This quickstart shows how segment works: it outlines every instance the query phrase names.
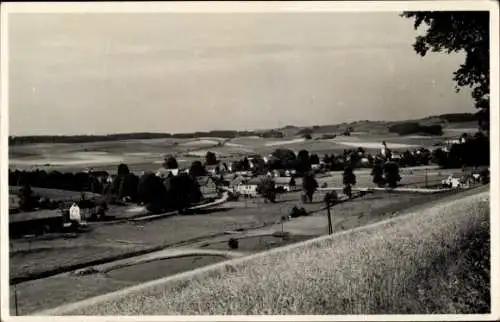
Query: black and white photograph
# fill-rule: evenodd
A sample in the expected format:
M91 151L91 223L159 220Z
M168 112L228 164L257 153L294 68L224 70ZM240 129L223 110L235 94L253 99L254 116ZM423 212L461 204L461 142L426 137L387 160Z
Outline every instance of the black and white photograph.
M38 316L65 321L77 316L124 317L166 316L178 321L196 315L212 321L247 316L277 319L328 319L441 320L499 320L499 291L498 144L498 65L499 9L496 1L383 1L171 2L2 3L1 224L2 321Z

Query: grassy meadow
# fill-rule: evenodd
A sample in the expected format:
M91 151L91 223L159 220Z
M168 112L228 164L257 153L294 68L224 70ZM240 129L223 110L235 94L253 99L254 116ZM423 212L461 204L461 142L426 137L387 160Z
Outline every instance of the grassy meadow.
M199 272L165 282L159 281L115 295L111 295L79 305L46 313L69 315L186 315L209 314L221 315L284 314L453 314L486 313L490 311L489 240L489 191L484 191L424 208L407 215L358 229L284 248L261 255L207 267Z

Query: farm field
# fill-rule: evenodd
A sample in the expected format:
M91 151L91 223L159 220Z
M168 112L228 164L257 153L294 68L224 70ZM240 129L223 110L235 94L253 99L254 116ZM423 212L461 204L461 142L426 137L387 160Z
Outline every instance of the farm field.
M91 315L139 315L255 314L457 314L486 313L490 311L489 296L490 279L488 264L489 254L483 244L489 244L489 192L483 187L478 189L409 213L408 215L361 228L248 259L243 258L180 278L169 281L161 281L119 294L107 296L98 301L55 311L50 314Z
M318 136L306 141L302 138L291 135L280 139L273 138L245 137L230 139L216 138L178 139L167 138L163 139L113 141L72 144L38 144L16 145L9 147L9 164L11 169L38 169L66 171L82 171L91 167L97 170L103 170L115 172L118 163L126 163L132 171L139 173L143 171L155 171L160 167L164 156L168 154L175 155L181 167L188 167L193 161L203 159L207 151L212 151L223 161L230 161L240 159L249 154L257 154L266 155L280 147L296 150L305 149L312 153L320 154L337 152L352 148L362 147L369 151L379 150L382 141L386 141L390 149L397 150L404 150L422 146L430 148L447 138L459 136L463 132L471 132L470 128L454 124L449 130L445 127L443 136L400 136L388 133L373 133L369 131L359 132L351 136L339 136L334 139L316 140Z
M12 277L36 273L44 270L110 256L116 256L161 245L200 247L208 249L219 249L231 236L238 238L248 235L250 239L242 239L241 244L244 249L253 252L265 250L270 241L276 247L284 244L277 243L275 238L254 236L261 234L268 235L281 230L281 224L276 224L294 205L298 205L299 193L290 193L283 196L277 204L270 204L260 207L254 202L234 202L225 204L219 211L202 215L177 216L139 225L125 224L97 227L91 232L74 239L62 240L51 240L32 242L31 249L27 242L14 242L11 250L10 268ZM19 308L21 314L59 305L69 297L76 300L132 285L131 278L127 281L110 279L100 276L57 276L17 284L16 288L19 292ZM332 207L335 230L343 230L357 227L403 213L406 209L442 199L444 195L415 195L383 192L371 194ZM311 216L293 219L284 223L284 229L298 236L305 236L295 241L326 234L326 211L320 211L324 205L321 201L310 205L303 205L310 211L318 211ZM61 295L50 298L40 298L39 293L48 287ZM224 231L239 231L236 235L226 235ZM159 276L152 265L151 276ZM322 200L322 193L316 195L316 201ZM193 266L187 265L184 270L191 270ZM102 281L102 288L96 280ZM134 274L132 268L128 274Z

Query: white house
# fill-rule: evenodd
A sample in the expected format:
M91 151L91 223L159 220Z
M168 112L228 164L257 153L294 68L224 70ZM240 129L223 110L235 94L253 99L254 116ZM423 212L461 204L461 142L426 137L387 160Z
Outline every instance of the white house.
M263 177L257 177L251 179L247 181L242 182L235 185L234 190L238 192L244 196L254 198L258 197L257 188Z
M240 183L235 186L234 190L240 193L241 195L253 198L256 198L258 194L257 191L257 184L247 182L245 183Z
M311 164L311 169L314 170L318 170L320 168L320 164Z
M442 181L441 183L446 186L449 186L453 188L457 188L461 187L462 183L460 179L455 177L452 175L449 176L449 177L443 180Z

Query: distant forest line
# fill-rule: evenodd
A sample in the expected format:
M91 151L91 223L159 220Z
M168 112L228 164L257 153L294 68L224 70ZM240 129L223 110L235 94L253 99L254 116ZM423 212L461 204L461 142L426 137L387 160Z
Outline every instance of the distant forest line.
M268 137L269 131L247 131L225 130L215 130L213 131L201 131L189 133L151 133L147 132L133 133L126 133L102 135L56 135L34 136L9 136L9 145L35 144L38 143L85 143L103 141L138 140L170 138L179 139L192 139L202 137L211 137L230 138L260 135L258 136ZM408 122L413 123L417 121L424 121L432 119L443 122L453 123L470 122L477 121L476 115L471 113L455 113L453 114L446 114L424 118L419 120L394 122L387 122L387 127L401 126ZM331 126L316 126L313 128L318 129L322 127L332 127ZM289 128L294 127L290 125L284 128ZM277 130L269 130L272 132ZM349 124L355 124L355 122ZM415 129L417 132L419 129ZM295 128L300 129L300 127Z

